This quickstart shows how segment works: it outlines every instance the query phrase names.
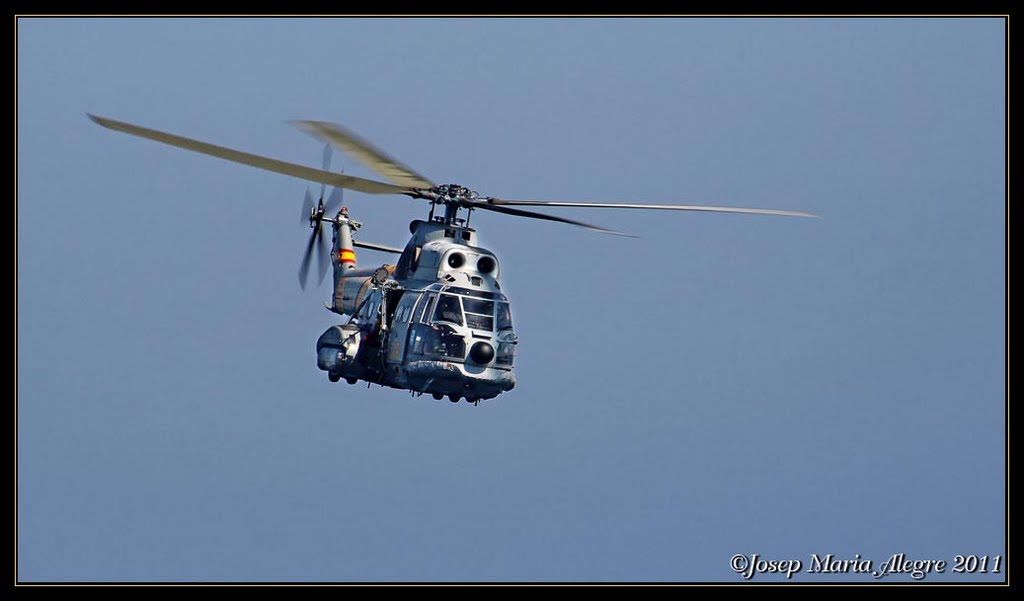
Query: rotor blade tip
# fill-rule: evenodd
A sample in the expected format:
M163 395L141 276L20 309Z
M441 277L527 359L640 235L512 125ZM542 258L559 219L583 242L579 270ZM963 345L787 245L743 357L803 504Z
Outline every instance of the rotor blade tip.
M308 120L290 120L285 122L295 127L308 133L312 133L311 128L312 122Z

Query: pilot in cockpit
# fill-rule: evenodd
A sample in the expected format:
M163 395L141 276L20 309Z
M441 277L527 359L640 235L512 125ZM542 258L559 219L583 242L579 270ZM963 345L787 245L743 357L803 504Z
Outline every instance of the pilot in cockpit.
M462 325L462 320L461 309L458 298L450 295L445 294L440 296L436 311L434 316L436 320L451 322L458 325Z

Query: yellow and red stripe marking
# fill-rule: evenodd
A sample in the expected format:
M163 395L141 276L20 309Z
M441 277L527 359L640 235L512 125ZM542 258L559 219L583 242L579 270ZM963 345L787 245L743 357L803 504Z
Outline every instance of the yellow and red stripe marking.
M354 264L356 263L356 256L354 250L350 249L340 249L338 252L338 262L345 264L349 263Z

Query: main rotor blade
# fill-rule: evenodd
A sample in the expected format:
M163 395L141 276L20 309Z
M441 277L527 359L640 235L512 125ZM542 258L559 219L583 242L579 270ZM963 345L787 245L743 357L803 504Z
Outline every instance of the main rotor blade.
M492 205L505 206L539 206L628 209L694 211L758 214L801 217L817 217L817 215L805 212L785 210L694 205L631 204L615 203L595 203L527 200L507 200L487 197L486 202Z
M583 222L556 216L491 204L475 203L467 206L471 208L487 210L512 215L537 219L546 220L570 224L586 228L598 232L615 235L629 237L636 237L629 234L624 233L597 226Z
M298 274L300 286L303 290L305 289L312 255L317 236L318 230L314 229L311 233L299 270Z
M365 242L353 241L353 245L357 247L372 250L397 254L402 254L403 249L370 243Z
M322 163L322 171L330 171L330 163L333 152L331 147L329 144L325 144L323 152ZM324 199L326 188L325 184L321 182L320 200Z
M408 191L406 187L398 186L351 176L346 176L231 149L168 133L89 114L89 118L98 124L107 128L223 159L303 179L371 194L402 194Z
M436 185L426 178L387 154L356 134L336 124L324 122L300 120L291 123L312 136L347 152L386 179L396 185L413 188L431 188Z

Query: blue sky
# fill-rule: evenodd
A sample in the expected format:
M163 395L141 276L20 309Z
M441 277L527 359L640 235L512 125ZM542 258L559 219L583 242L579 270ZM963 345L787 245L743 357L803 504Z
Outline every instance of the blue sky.
M955 555L1005 556L1005 23L976 19L20 19L17 24L17 207L18 579L30 581L604 581L743 582L729 566L733 554L808 561L811 554L884 561L894 554L948 561L947 570L924 581L1002 581L1001 574L951 574ZM85 118L89 112L315 167L322 148L285 122L313 118L345 124L437 182L457 182L492 196L582 201L713 204L805 210L819 218L556 209L551 212L635 233L634 240L496 214L473 215L483 245L498 253L519 336L516 390L473 408L388 389L331 384L315 364L315 338L337 318L322 308L328 288L300 291L295 278L308 230L297 225L305 182L103 130ZM362 240L402 246L409 221L426 215L422 200L346 194ZM794 582L873 581L867 574L814 575L803 571ZM350 174L373 176L349 159L334 157ZM381 264L388 257L361 250L360 265Z

